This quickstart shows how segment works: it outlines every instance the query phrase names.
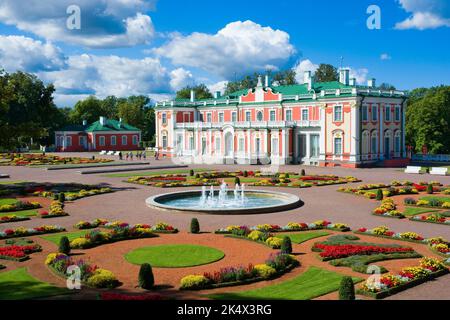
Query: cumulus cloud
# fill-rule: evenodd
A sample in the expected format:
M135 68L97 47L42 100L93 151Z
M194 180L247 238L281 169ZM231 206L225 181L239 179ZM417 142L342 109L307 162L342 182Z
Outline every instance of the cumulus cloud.
M239 75L251 72L269 69L276 70L290 59L297 52L290 42L289 34L280 30L275 30L270 27L264 27L251 21L236 21L229 24L215 34L208 34L195 32L187 36L174 33L168 43L154 50L157 55L170 59L172 64L199 68L217 76L229 79L233 77L235 73Z
M49 42L45 43L22 36L0 36L0 68L3 68L7 71L25 70L32 72L57 70L65 66L65 62L66 58L60 49Z
M225 92L228 81L219 81L219 82L207 85L207 86L209 90L213 95L217 92L219 92L222 94Z
M357 83L360 84L364 84L367 82L369 71L367 68L351 68L350 66L350 78L355 78Z
M182 68L178 68L170 72L170 78L171 76L170 85L174 91L177 91L191 84L193 80L193 76L191 72Z
M392 58L389 54L385 53L384 53L380 55L380 59L383 60L391 60Z
M120 0L116 1L100 0L51 0L42 1L38 0L28 0L25 5L23 1L9 0L1 0L0 5L0 22L16 26L19 30L27 31L51 41L62 41L72 44L95 48L131 46L139 44L149 43L155 35L154 27L150 16L141 13L152 8L154 1L140 0ZM74 4L80 7L81 13L81 30L69 30L66 23L69 16L66 11L69 6Z
M304 59L306 60L299 61L293 68L293 69L296 73L296 79L299 84L303 83L304 79L304 72L306 71L310 71L313 73L318 69L319 65L315 64L310 60L308 59Z
M104 97L109 95L124 96L154 93L154 94L171 92L169 72L163 67L158 59L151 58L137 59L132 59L115 56L100 56L84 54L77 56L70 56L68 59L68 69L43 73L39 75L46 80L54 83L58 93L68 95L94 94L100 97Z
M429 29L433 29L441 27L450 27L450 4L448 0L398 0L404 10L411 13L411 16L395 25L395 28L400 30L411 29L417 29L422 30Z

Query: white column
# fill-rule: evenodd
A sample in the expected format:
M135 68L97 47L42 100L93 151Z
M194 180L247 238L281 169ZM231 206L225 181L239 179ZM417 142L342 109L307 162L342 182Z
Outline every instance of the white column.
M326 141L326 130L325 132L326 115L325 108L321 107L320 108L320 128L321 126L320 133L320 151L319 160L324 161L326 160L326 147L325 149Z
M352 134L350 138L351 140L350 147L351 145L350 156L350 161L353 162L359 162L360 158L360 107L357 103L351 110L352 120L351 126L351 130Z
M383 160L384 158L384 104L379 103L379 121L380 125L379 142L380 148L379 152L380 156L380 160Z
M402 119L402 126L401 131L402 129L401 135L402 133L401 150L401 154L403 158L406 158L407 155L406 148L405 126L406 120L406 110L407 106L406 101L401 105Z

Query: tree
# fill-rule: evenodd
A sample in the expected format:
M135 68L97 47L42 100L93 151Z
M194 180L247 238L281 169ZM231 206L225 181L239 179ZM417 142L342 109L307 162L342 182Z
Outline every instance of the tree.
M337 69L333 66L329 64L320 64L318 69L316 70L315 74L315 78L317 82L325 82L338 81L339 77L339 75Z
M344 276L341 281L339 289L339 300L355 300L355 291L354 284L352 278L348 276Z
M432 154L445 153L450 153L450 86L441 86L428 89L416 89L411 92L411 98L408 103L406 118L406 128L407 144L412 145L416 152L421 153L423 144L428 147L428 152Z
M380 201L383 200L384 197L382 189L377 189L376 198L376 200Z
M105 113L102 107L102 101L94 96L91 96L83 100L78 101L75 105L70 117L71 122L77 124L81 124L85 119L88 123L92 123L99 120L100 116L105 116Z
M153 274L151 265L147 263L143 263L140 268L140 269L138 277L138 286L142 288L148 290L152 289L154 285L154 276Z
M176 93L176 99L190 99L191 95L191 90L194 90L195 94L195 98L198 100L206 99L210 99L214 97L213 96L205 84L198 84L200 85L192 86L188 86L180 90Z
M396 90L396 87L388 83L382 83L379 85L379 89L382 90L390 91L391 90Z
M292 69L287 69L289 70L280 71L274 74L272 81L273 84L276 84L282 86L290 85L294 85L297 84L296 77L296 72Z
M290 237L286 236L284 236L282 240L281 249L281 253L286 254L291 254L292 252L292 243Z
M190 226L190 232L193 234L198 234L200 231L200 227L199 222L197 218L192 218Z
M63 236L60 238L59 245L59 252L67 255L69 254L71 250L70 246L70 242L67 236Z

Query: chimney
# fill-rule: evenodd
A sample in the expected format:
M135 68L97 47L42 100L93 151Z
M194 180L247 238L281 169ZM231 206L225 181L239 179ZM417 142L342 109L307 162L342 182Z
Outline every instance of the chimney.
M350 78L349 83L350 86L356 86L356 78Z
M104 126L105 124L106 126L106 118L102 116L101 115L99 120L100 124Z
M83 126L87 126L87 120L83 120L82 123Z
M190 95L190 101L193 102L195 101L195 91L193 90L191 90Z
M350 69L346 68L341 68L339 72L339 82L342 84L347 85L345 86L349 85L349 79Z
M270 83L269 85L269 75L266 75L265 78L265 87L269 87Z
M368 87L371 88L375 88L376 86L376 79L374 78L372 78L368 80Z
M118 125L120 129L122 126L122 118L119 118L119 124Z
M214 95L215 100L216 99L219 99L221 96L221 91L216 91Z
M311 90L313 86L313 82L314 80L312 76L312 72L310 71L305 71L304 74L304 84L307 84L308 90Z

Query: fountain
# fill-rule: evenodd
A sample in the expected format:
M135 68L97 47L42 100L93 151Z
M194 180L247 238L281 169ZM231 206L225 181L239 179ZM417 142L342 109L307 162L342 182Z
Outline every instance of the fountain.
M146 200L148 206L166 210L189 212L202 212L210 214L251 214L284 211L301 206L304 203L296 196L291 194L271 191L251 190L246 190L245 184L237 185L230 191L226 182L222 182L217 192L213 186L207 187L203 185L200 191L186 191L169 193L151 197Z

